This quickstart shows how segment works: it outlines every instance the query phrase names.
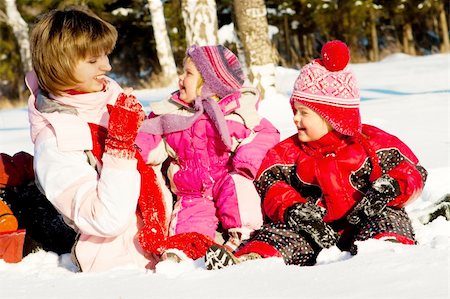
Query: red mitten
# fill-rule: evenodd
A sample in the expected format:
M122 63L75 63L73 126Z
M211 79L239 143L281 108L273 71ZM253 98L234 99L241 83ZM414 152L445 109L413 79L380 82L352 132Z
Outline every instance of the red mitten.
M121 92L114 106L109 106L108 108L110 115L108 126L108 134L105 143L105 152L113 156L121 158L132 159L134 158L136 150L134 145L138 130L145 117L145 115L141 105L133 95L127 95Z
M169 249L177 249L182 251L191 259L195 260L204 256L208 248L215 243L212 239L207 236L196 232L190 232L186 233L183 233L172 236L167 239L166 248Z

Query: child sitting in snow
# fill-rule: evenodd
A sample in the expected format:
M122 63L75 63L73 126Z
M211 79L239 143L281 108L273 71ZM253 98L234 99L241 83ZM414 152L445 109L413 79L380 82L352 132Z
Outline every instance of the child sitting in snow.
M137 234L143 225L137 208L138 202L152 202L161 200L161 194L154 173L136 153L135 140L139 126L146 116L135 97L124 92L115 81L105 75L112 69L107 56L115 46L117 35L115 28L84 8L70 8L65 10L54 10L44 15L35 26L31 35L32 62L35 73L27 74L26 80L31 93L28 106L32 140L34 144L34 168L37 181L48 199L79 235L72 251L73 260L83 272L107 270L119 266L132 265L143 268L155 265L154 257L143 250L138 241Z
M255 185L262 199L263 212L269 220L247 243L234 254L221 247L213 246L208 249L206 259L207 269L218 269L250 258L261 257L282 257L285 263L303 266L315 264L318 253L323 249L335 245L356 255L354 242L370 239L384 239L407 244L415 244L413 228L404 207L418 196L423 189L427 173L410 149L396 137L370 125L361 124L359 108L360 99L354 76L346 67L350 58L347 46L342 41L331 41L322 47L322 59L315 60L302 68L291 97L291 104L298 133L283 141L270 150L263 162L255 180Z
M261 117L257 111L259 96L255 88L243 88L244 75L237 58L230 50L220 45L214 46L193 46L187 48L183 71L179 78L179 91L175 92L168 100L151 104L152 115L142 125L137 141L145 160L152 165L161 165L169 156L170 164L167 171L171 189L177 197L170 223L169 235L176 239L178 235L188 232L199 233L198 237L214 240L218 228L225 231L225 246L231 250L235 249L263 224L259 197L253 184L256 172L267 151L279 141L279 131L266 119ZM208 247L202 248L194 254L167 245L157 249L165 257L171 256L178 260L188 258L197 258L204 255Z

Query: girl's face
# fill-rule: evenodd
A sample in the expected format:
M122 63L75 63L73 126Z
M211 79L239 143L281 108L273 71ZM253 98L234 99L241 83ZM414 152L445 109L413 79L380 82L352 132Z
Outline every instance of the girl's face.
M318 114L314 111L298 102L294 102L294 117L293 119L298 131L298 137L301 142L308 142L318 140L332 130L332 128L330 124Z
M189 104L193 102L196 97L200 94L199 85L202 82L201 75L194 64L190 59L186 59L184 65L183 69L183 73L179 77L179 83L180 99Z
M98 56L91 56L89 54L86 58L79 61L75 68L74 74L76 79L80 82L73 89L77 91L89 93L92 92L98 92L103 90L106 84L106 73L112 69L109 60L108 56L105 54Z

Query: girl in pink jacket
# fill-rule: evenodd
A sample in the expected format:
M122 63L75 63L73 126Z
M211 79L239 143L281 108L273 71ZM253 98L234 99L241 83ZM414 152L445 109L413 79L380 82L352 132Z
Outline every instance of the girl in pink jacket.
M134 96L125 94L116 82L105 75L111 70L108 55L114 47L117 37L116 28L84 9L73 8L65 10L54 10L43 16L33 29L31 36L32 64L35 72L27 74L26 80L31 93L28 104L32 140L34 144L34 168L37 181L46 197L63 216L68 224L79 234L72 251L73 262L84 272L108 270L114 267L132 265L143 269L154 267L155 258L144 251L138 240L138 232L143 226L141 214L137 207L139 202L162 200L154 172L143 163L134 146L135 138L139 127L145 116L141 106Z
M255 88L242 88L244 81L244 75L236 56L224 46L193 46L187 50L184 65L183 73L179 78L179 89L168 100L151 104L152 115L142 125L137 141L145 161L153 165L160 165L166 160L170 161L167 172L171 189L176 196L176 200L170 221L169 235L173 236L188 232L197 232L214 241L217 229L225 231L225 245L233 250L250 237L251 233L262 225L262 216L259 197L253 184L256 172L267 151L279 141L279 132L268 120L261 117L257 111L259 95ZM187 253L165 246L163 257L175 254L177 259L184 259Z

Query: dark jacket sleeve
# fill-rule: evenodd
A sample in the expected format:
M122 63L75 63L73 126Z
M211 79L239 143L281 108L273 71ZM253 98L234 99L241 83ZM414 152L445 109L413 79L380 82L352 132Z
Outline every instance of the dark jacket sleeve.
M291 137L268 151L267 155L263 161L257 175L255 182L256 189L261 197L263 213L270 219L275 222L279 221L283 221L284 210L288 207L299 202L306 202L307 200L301 196L295 187L297 183L296 174L296 151L291 151L295 145L293 143Z

